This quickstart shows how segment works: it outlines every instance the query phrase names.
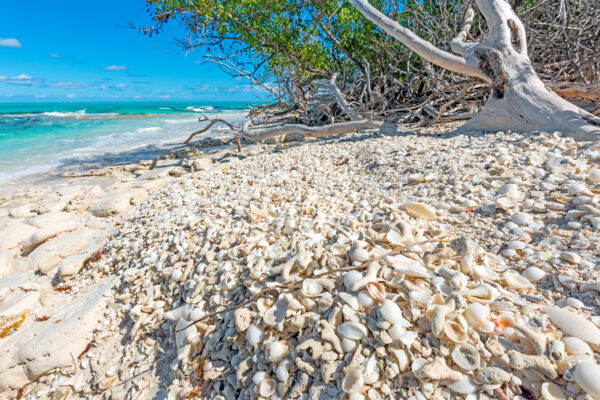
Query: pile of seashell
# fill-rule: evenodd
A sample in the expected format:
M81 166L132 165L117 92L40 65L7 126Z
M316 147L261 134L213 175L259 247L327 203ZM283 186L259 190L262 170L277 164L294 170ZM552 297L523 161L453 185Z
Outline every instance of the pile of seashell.
M594 297L600 286L597 273L600 177L598 150L577 150L577 145L556 135L525 136L502 133L485 137L421 138L373 138L363 142L306 143L230 162L221 170L202 171L179 179L147 200L123 226L108 248L107 258L89 266L94 274L119 274L122 279L114 307L122 318L120 342L126 349L118 360L107 360L94 370L94 390L109 390L116 399L132 391L141 394L158 381L172 399L199 396L216 399L472 399L600 399L600 322Z

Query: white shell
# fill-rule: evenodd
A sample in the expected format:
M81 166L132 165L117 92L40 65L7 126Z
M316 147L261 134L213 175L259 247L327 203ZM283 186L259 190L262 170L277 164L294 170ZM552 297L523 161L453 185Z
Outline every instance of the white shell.
M259 371L255 373L252 378L253 383L257 385L257 386L264 380L269 377L267 373L264 371Z
M302 288L301 291L304 296L311 297L318 296L323 291L323 287L322 286L318 281L311 279L305 279L302 284Z
M426 204L422 203L407 203L403 207L406 211L413 216L422 218L430 220L435 218L436 214L435 209L434 209Z
M473 268L473 272L476 277L493 281L498 280L501 276L496 272L492 270L492 269L482 265L475 265Z
M477 390L477 386L473 382L469 375L463 374L462 378L459 381L446 385L449 389L456 393L461 394L469 394L473 393Z
M275 393L277 382L273 379L265 379L260 383L259 388L259 392L260 396L265 397L270 397Z
M364 380L362 372L358 369L354 369L347 373L342 382L342 390L346 393L356 393L361 389L364 384Z
M341 341L341 346L342 350L346 353L353 351L356 347L358 343L354 340L344 337Z
M546 272L539 268L534 266L530 266L523 272L523 276L529 280L529 281L534 282L538 281L542 279L546 276Z
M467 341L468 337L468 323L462 315L456 315L452 318L446 318L443 329L445 334L448 339L455 343L463 343Z
M406 331L406 329L398 325L393 325L388 331L389 334L393 341L400 341Z
M278 341L270 343L269 348L269 355L268 357L270 361L275 363L280 361L285 357L289 350L289 346L282 342Z
M578 338L586 342L596 345L600 345L600 330L591 322L586 318L566 309L553 306L545 306L544 309L553 323L562 330L564 335L570 335Z
M406 370L410 364L410 360L407 351L403 349L394 349L393 352L397 360L397 364L399 368L400 372L402 372L406 371Z
M337 332L345 338L359 341L369 334L368 333L367 328L363 325L359 323L351 322L344 322L337 327Z
M593 398L600 398L600 365L599 365L592 361L582 361L577 366L574 373L575 382L590 396Z
M464 370L471 371L480 368L480 355L478 349L471 345L467 344L458 344L454 349L451 355L453 361L457 365Z
M503 273L503 277L509 287L518 290L524 289L532 287L531 282L527 278L515 271L508 270Z
M363 275L358 271L354 270L352 270L345 273L343 279L346 289L350 291L354 283L362 279L363 279Z
M429 278L431 277L431 272L424 267L421 262L414 260L403 255L399 254L394 256L388 256L384 257L384 260L393 267L396 273L403 274L408 277Z
M246 337L250 345L255 346L262 342L265 336L263 330L257 326L253 324L254 325L250 325L246 332Z
M511 221L518 225L524 226L525 225L529 225L533 222L533 218L530 214L523 212L519 212L512 216Z
M541 393L544 400L565 400L567 399L560 387L556 384L551 382L544 382L541 387Z
M572 336L562 337L562 341L568 354L577 355L581 355L591 353L591 348L587 343L580 339Z
M380 313L385 320L389 322L393 325L398 325L402 327L410 327L411 325L403 316L400 308L393 300L386 299L379 308Z
M494 323L488 320L490 312L488 307L478 303L472 303L467 306L463 315L469 324L469 325L478 330L485 332L489 332L493 331L494 327Z
M366 290L363 290L358 293L357 298L359 305L365 307L370 307L374 305L375 301L369 294Z
M409 293L409 298L415 302L419 306L424 308L431 304L433 298L431 293L429 291L421 290L414 290Z

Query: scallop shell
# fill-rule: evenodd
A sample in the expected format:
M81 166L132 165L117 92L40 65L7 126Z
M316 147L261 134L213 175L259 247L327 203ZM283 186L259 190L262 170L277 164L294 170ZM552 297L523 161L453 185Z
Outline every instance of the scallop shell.
M480 368L480 355L478 350L473 346L468 344L462 343L464 344L458 344L454 349L451 355L453 362L458 366L464 370L471 371Z
M455 314L451 317L447 317L444 326L444 333L448 339L455 343L463 343L467 341L468 337L468 330L469 326L465 318L460 315Z
M353 322L344 322L337 327L337 332L345 338L352 340L359 341L368 335L367 328L363 325L359 323Z
M503 277L508 286L514 289L519 290L527 289L532 287L531 282L527 278L515 271L508 270L503 273Z
M385 286L382 284L378 282L368 282L366 285L367 290L370 296L376 301L383 302L385 299L386 293Z
M590 396L593 398L600 398L600 365L599 365L592 361L582 361L576 367L573 375L576 383L580 387Z
M357 393L361 389L364 384L364 380L362 372L358 369L354 369L347 373L342 382L342 390L346 393Z
M564 394L560 387L556 384L551 382L544 382L541 387L541 392L543 400L565 400L568 398Z
M322 293L323 289L322 285L317 281L312 279L306 279L302 282L302 286L301 293L305 296L310 297L314 297L319 295Z
M574 312L561 308L553 306L545 306L544 309L550 319L558 328L562 330L564 335L570 335L592 344L596 345L600 345L600 330L591 322L586 318Z

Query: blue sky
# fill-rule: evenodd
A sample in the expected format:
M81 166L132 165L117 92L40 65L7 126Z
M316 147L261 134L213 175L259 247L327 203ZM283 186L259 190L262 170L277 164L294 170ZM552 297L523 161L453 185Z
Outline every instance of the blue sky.
M219 100L223 101L254 100L264 96L264 92L242 79L234 79L213 65L195 63L201 58L193 53L186 56L172 38L181 36L181 27L170 25L164 32L151 38L142 35L127 26L128 20L142 26L148 19L143 0L105 0L101 1L81 0L20 0L4 2L0 16L0 102L41 101L162 100Z

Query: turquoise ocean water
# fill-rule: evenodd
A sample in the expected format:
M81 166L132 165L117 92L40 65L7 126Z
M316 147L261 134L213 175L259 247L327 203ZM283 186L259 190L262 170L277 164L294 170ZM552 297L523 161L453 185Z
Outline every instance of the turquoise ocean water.
M131 156L131 163L144 156L144 152L159 151L172 143L180 143L191 133L206 124L197 121L204 112L209 118L218 117L237 123L244 119L248 108L245 103L237 102L210 103L194 102L112 102L74 103L0 103L0 184L11 182L28 175L44 173L65 166L84 165L87 161L113 157L118 153L121 162L128 162L127 157ZM211 134L221 134L217 127Z

